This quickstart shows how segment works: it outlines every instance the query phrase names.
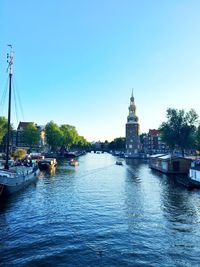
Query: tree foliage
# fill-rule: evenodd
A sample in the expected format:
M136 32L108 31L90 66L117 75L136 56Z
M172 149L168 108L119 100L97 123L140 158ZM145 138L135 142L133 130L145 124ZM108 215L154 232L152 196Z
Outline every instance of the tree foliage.
M195 144L198 150L200 150L200 125L199 125L196 132L195 139Z
M51 148L51 150L55 152L61 145L62 147L63 141L63 134L58 125L52 121L51 121L46 125L45 129L45 133L47 142Z
M22 134L24 142L25 143L31 148L35 145L37 145L38 144L40 139L40 135L39 131L35 125L34 123L29 123L23 131L23 134Z
M0 144L2 144L2 148L5 149L6 147L7 136L8 126L8 122L7 118L6 118L2 116L0 118ZM13 129L13 125L11 123L10 128L10 136Z
M193 145L194 141L194 135L196 127L195 126L197 122L198 116L196 112L192 109L188 112L185 112L183 109L179 110L171 108L167 109L167 122L163 122L160 127L159 129L161 133L162 140L173 150L176 146L181 149L182 153L183 157L184 155L184 149L189 148Z
M123 151L125 150L126 140L124 137L119 137L117 138L116 138L112 141L110 142L109 147L110 150L118 150Z
M85 149L89 146L89 142L82 136L78 136L76 143L76 145L75 146L79 149Z
M146 133L141 133L143 134L140 134L139 138L140 136L140 142L143 146L144 142L144 141L147 135Z
M73 148L80 149L85 149L88 145L89 144L86 139L82 136L79 136L79 135L75 127L71 125L65 124L59 126L55 123L52 121L46 125L45 129L45 133L47 142L50 146L52 151L55 151L59 149L63 151L68 150Z
M70 148L74 145L75 145L79 142L78 141L79 136L77 131L75 127L67 124L63 124L65 125L61 125L60 129L62 133L63 137L63 145L67 148L69 149Z
M0 117L0 143L2 143L2 142L5 137L7 133L8 122L6 118L4 117Z
M23 149L18 149L14 151L13 156L15 160L17 159L21 159L20 160L25 158L27 153L27 151Z

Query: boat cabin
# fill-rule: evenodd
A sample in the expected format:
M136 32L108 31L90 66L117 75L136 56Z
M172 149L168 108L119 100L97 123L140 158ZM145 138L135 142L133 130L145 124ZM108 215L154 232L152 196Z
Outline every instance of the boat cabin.
M0 169L4 169L5 165L5 162L7 161L4 160L0 160ZM8 163L9 167L13 167L15 163L14 160L8 160Z
M123 162L119 160L117 160L116 163L116 165L123 165Z

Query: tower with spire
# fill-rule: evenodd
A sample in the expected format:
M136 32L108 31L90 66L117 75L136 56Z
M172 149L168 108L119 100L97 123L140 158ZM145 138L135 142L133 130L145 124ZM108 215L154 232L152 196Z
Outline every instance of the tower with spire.
M129 112L127 119L126 128L126 153L128 157L138 157L139 150L140 146L139 135L139 127L138 118L136 115L136 107L133 94L133 90L132 89L132 94L130 99Z

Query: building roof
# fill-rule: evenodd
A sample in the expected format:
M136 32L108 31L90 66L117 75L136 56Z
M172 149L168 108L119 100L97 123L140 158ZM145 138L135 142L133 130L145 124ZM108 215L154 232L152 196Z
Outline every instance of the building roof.
M19 122L19 124L17 128L17 130L21 130L26 128L30 123L34 123L32 122Z
M165 160L172 160L181 159L187 161L191 161L191 159L180 156L178 156L169 154L167 155L166 155L158 157L158 159Z
M149 129L149 133L148 134L152 136L156 136L160 135L160 131L156 129Z

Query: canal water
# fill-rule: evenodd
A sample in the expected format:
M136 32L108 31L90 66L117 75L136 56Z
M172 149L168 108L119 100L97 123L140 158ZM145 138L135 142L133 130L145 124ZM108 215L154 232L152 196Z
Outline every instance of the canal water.
M151 170L146 162L134 160L125 162L122 167L115 164L116 158L109 154L89 154L79 158L80 165L76 167L70 167L65 160L60 162L55 173L41 173L37 182L11 197L4 203L0 204L0 266L117 266L200 266L200 190L194 190L190 191L177 183L175 179Z

